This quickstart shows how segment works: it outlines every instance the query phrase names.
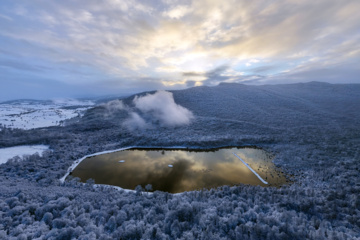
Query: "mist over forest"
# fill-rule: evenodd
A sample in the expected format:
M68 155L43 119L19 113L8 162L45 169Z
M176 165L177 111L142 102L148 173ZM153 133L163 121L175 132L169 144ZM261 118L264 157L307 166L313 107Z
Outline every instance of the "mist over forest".
M360 84L334 84L311 82L294 84L252 86L232 83L223 83L214 87L194 87L183 90L146 92L119 99L108 99L91 106L81 115L64 121L62 125L24 130L19 128L1 127L0 136L0 148L28 145L48 145L49 149L42 153L13 158L0 165L0 239L340 239L359 239L360 233ZM274 154L274 162L286 175L290 182L280 187L262 187L242 184L175 194L157 191L149 194L144 186L128 191L97 184L92 179L83 184L76 178L60 182L73 162L87 155L131 146L164 147L180 146L194 149L199 148L203 149L230 146L254 146Z

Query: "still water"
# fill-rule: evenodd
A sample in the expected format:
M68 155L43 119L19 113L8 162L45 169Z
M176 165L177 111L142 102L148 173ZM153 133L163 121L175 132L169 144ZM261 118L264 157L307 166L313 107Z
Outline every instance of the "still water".
M209 150L166 149L157 149L135 148L126 150L90 157L83 160L72 172L70 176L79 177L84 183L88 179L93 178L96 184L103 184L119 186L126 189L134 189L138 185L144 187L148 184L152 185L153 190L159 190L174 193L206 188L211 188L226 185L246 184L266 186L278 186L286 182L286 179L279 169L275 167L272 161L273 156L261 149L249 148L224 148ZM269 184L262 183L233 153L235 153L241 158L259 175Z

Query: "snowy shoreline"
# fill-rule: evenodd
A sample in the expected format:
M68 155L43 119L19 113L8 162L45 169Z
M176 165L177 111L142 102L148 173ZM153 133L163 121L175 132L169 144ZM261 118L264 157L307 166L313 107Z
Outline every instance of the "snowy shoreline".
M68 168L67 172L63 177L59 179L61 183L64 183L66 178L67 178L72 171L84 160L89 157L91 157L99 155L112 153L121 151L133 148L148 148L150 149L155 147L143 146L130 146L128 147L120 148L118 149L105 151L99 152L92 154L86 155L83 157L77 160L75 160L73 164ZM112 185L104 184L94 184L95 188L99 187L103 187L112 188L118 190L122 190L126 192L136 192L135 190L131 189L127 189ZM171 147L160 147L163 149L185 149L188 147L178 146L175 146ZM182 193L176 193L173 195L184 194ZM152 192L148 192L148 194L152 194Z
M249 170L253 172L256 177L265 184L268 184L268 182L267 182L258 175L258 173L254 170L241 158L235 153L232 154L235 155L238 159L242 161L242 162Z
M73 164L68 168L67 172L63 177L59 179L62 184L65 180L68 175L69 177L70 172L71 172L84 160L89 157L91 157L99 155L112 153L129 149L134 148L148 148L150 149L155 147L143 146L128 146L130 147L126 147L113 150L109 150L95 153L87 155L77 160L75 160ZM174 146L170 147L160 147L163 149L185 149L188 147L177 146Z
M83 157L74 161L74 162L68 169L65 175L59 179L61 183L64 183L66 178L67 178L74 169L83 161L87 158L96 156L104 154L108 154L112 153L126 150L134 148L153 149L188 149L188 147L180 146L161 147L147 146L128 146L130 147L126 147L113 150L109 150L86 155ZM127 192L136 192L135 190L131 189L127 189L112 185L104 184L94 184L94 187L106 187L113 188L117 190L123 190ZM260 181L267 185L268 183L259 176L249 165L240 158L237 154L233 153L236 157L242 161L247 168L255 174ZM185 193L183 192L179 193L175 193L172 195L177 195Z

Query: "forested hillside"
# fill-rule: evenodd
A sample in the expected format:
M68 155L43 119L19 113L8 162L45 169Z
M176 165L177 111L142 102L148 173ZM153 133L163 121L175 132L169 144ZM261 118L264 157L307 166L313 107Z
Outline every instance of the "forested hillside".
M313 82L303 84L251 86L238 84L221 84L215 87L196 87L179 91L145 93L100 104L88 110L84 116L67 121L63 127L53 127L28 130L3 128L0 132L0 148L28 144L48 144L51 150L41 156L33 155L23 159L15 158L0 166L0 238L9 239L227 239L360 239L360 85L354 84L338 85ZM97 185L90 181L84 185L75 179L62 183L58 180L65 174L74 161L88 154L130 146L148 146L158 147L181 146L193 148L205 148L227 146L245 146L249 145L263 148L275 154L274 162L291 178L292 183L279 188L242 185L208 190L196 191L173 195L168 193L158 192L151 194L141 191L128 192Z

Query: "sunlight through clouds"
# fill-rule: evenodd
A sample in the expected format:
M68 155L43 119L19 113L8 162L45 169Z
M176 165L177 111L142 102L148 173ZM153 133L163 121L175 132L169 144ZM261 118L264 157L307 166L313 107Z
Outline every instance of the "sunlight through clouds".
M0 66L2 70L1 77L7 81L3 84L6 91L16 88L11 82L34 82L41 81L50 86L54 81L63 85L63 92L75 86L89 94L140 91L155 89L164 89L169 86L180 88L188 87L190 82L194 82L198 85L213 85L222 82L245 82L253 84L318 80L327 82L327 79L309 73L329 68L335 69L339 74L353 72L345 78L332 79L331 82L359 82L360 68L358 64L360 57L360 16L356 11L360 6L360 2L356 0L336 1L337 0L301 1L292 0L260 1L228 0L224 1L203 0L199 1L126 1L110 0L99 2L94 0L84 1L16 1L4 0L0 12ZM229 67L226 72L211 78L205 74L225 65ZM154 87L141 83L143 79L153 79ZM204 73L197 76L184 76L183 72L195 72ZM296 80L292 78L293 74L297 74ZM253 72L254 67L259 74ZM140 84L134 87L135 82Z

